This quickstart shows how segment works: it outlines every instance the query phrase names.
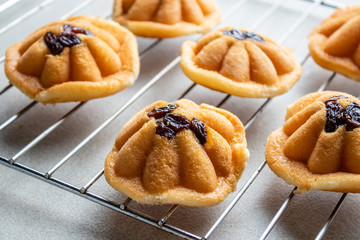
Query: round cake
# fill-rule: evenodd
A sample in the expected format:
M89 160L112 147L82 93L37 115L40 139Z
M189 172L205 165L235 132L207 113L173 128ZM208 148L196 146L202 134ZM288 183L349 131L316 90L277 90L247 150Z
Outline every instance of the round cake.
M326 91L318 93L311 93L301 98L287 108L287 113L283 128L277 130L272 133L268 139L266 150L266 161L273 172L282 178L288 183L298 187L297 192L306 192L312 190L320 190L342 192L360 192L360 99L341 92Z
M317 64L329 70L331 70L344 75L357 81L360 81L360 6L351 6L346 8L338 10L313 30L309 37L309 47L311 55Z
M133 34L123 27L99 17L79 16L49 23L31 34L24 40L9 47L6 52L5 65L5 72L10 82L31 98L43 103L50 103L76 101L85 101L95 98L104 97L115 93L133 84L139 74L139 59L137 42Z
M214 32L207 34L197 42L186 41L182 46L181 51L181 66L185 74L192 80L197 83L215 90L242 97L261 98L273 97L284 93L290 89L297 81L301 75L301 66L290 49L280 46L268 37L244 30L237 30L230 27L226 27Z
M206 104L198 105L189 100L182 99L172 103L161 101L156 102L148 106L135 115L123 128L120 132L111 151L106 158L104 172L107 182L115 189L142 204L177 204L189 206L210 206L220 203L230 192L235 190L236 184L242 173L249 157L243 124L236 116L229 112Z
M221 15L219 8L214 0L115 0L113 10L113 19L126 27L135 34L140 36L161 38L174 37L196 33L202 33L210 31L220 21Z

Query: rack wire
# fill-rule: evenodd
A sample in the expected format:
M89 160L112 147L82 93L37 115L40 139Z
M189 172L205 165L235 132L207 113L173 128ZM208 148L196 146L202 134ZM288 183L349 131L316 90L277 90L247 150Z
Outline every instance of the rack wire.
M102 169L83 186L75 186L60 179L54 178L53 174L58 170L76 153L87 144L113 121L117 118L129 107L155 84L166 74L179 64L180 57L176 57L147 83L140 89L124 104L78 144L50 169L45 172L41 172L18 162L18 159L33 148L47 136L56 129L68 118L86 104L86 102L81 102L77 104L58 120L32 140L11 157L0 156L0 164L23 173L67 191L118 212L126 215L155 227L169 232L184 238L195 239L208 239L231 211L260 174L266 165L266 161L263 161L247 181L237 192L234 198L208 230L204 236L200 236L167 223L172 214L179 209L177 205L173 205L161 218L157 218L153 217L129 207L132 200L128 198L119 203L114 202L89 191L92 185L103 176L104 170ZM322 5L334 9L342 6L326 0L302 0L309 2L308 7L304 10L300 16L282 36L277 42L281 45L290 37L318 6ZM21 16L0 29L0 35L5 34L8 30L29 18L38 12L52 4L55 0L45 0L39 5L31 9ZM284 201L281 207L271 221L259 239L265 239L269 234L288 207L295 196L294 193L295 188ZM18 119L38 104L34 101L26 105L18 112L0 124L0 132L12 124ZM347 194L343 194L323 227L319 232L316 239L322 239L345 199ZM252 25L251 29L254 30L260 26L278 9L288 0L278 1L271 7ZM251 126L264 109L273 99L269 98L259 107L245 124L246 131ZM88 0L83 2L64 15L62 18L66 18L76 13L90 4L95 0ZM223 21L229 18L236 13L237 9L246 4L248 0L239 1L224 17ZM17 4L21 0L8 0L0 6L0 13ZM146 55L146 53L164 40L158 39L141 52L141 57ZM336 74L334 72L330 77L317 91L324 91L334 78ZM194 83L185 90L179 98L185 97L197 85ZM220 107L226 103L231 96L227 95L216 105ZM13 86L7 84L0 92L0 97ZM309 58L309 53L301 62L303 66ZM4 56L0 56L0 64L4 64ZM108 14L105 18L111 18Z

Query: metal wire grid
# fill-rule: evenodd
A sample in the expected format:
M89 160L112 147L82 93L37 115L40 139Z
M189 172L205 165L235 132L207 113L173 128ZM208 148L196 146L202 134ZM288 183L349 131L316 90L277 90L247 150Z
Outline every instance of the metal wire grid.
M56 171L77 152L99 133L168 72L179 63L181 57L176 57L146 84L130 99L104 122L76 146L62 159L48 171L44 173L31 168L16 162L22 155L31 149L60 125L64 120L83 106L86 102L80 102L72 109L52 125L40 134L12 157L8 158L0 156L0 163L3 165L36 178L106 207L134 218L153 226L185 238L194 239L208 239L244 194L266 165L265 160L237 193L235 197L215 222L204 236L199 236L192 233L176 227L167 223L167 221L179 206L173 205L163 217L159 219L152 217L128 207L128 204L132 201L129 197L121 203L115 203L88 191L91 186L103 175L103 169L96 174L88 183L81 187L74 186L59 179L53 178L52 174ZM301 16L291 26L278 42L281 46L320 4L331 8L337 8L341 6L330 1L322 0L304 0L312 3L304 10ZM11 28L23 21L53 2L55 0L46 0L40 4L4 27L0 29L0 36ZM289 205L294 196L295 187L267 227L259 239L265 239L276 224ZM319 232L316 239L321 239L324 235L341 206L346 196L346 192L340 199L323 227ZM37 103L33 101L17 113L4 122L0 124L0 132L36 105ZM274 5L250 28L254 30L267 20L286 0L278 2ZM250 126L272 99L270 97L262 104L245 124L247 130ZM88 5L95 0L88 0L83 2L61 18L66 18L72 15ZM245 4L249 0L244 0L238 2L225 16L223 20L227 19L235 13L238 8ZM9 0L0 6L0 13L16 4L21 0ZM322 92L337 74L333 73L329 79L317 90ZM147 48L141 52L141 57L149 50L163 40L159 39L153 43ZM180 98L184 97L193 89L196 84L193 84L182 94ZM11 88L11 85L6 85L0 92L0 96ZM227 95L217 106L222 106L231 96ZM309 54L301 62L302 65L308 60ZM0 56L0 64L4 63L4 56ZM110 18L109 14L106 18Z

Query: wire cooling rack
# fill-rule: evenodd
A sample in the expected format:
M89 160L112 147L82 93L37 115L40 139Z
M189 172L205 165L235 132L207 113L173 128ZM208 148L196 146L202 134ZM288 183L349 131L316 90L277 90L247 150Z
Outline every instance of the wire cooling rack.
M145 76L147 81L138 80L137 86L125 91L125 98L115 98L121 103L116 105L113 112L99 121L95 120L90 133L83 134L78 142L70 143L71 148L60 152L65 155L60 160L52 161L53 165L44 171L38 170L31 161L31 152L46 151L46 147L41 147L43 142L49 142L48 138L68 121L74 121L74 116L90 102L84 102L68 104L66 108L61 109L62 116L54 120L46 127L40 126L36 134L20 131L16 130L16 134L26 139L20 144L10 147L11 143L4 141L4 149L0 148L0 161L2 165L28 175L120 213L184 238L195 239L208 239L224 220L252 185L265 168L266 162L260 162L252 173L245 174L239 182L237 191L228 197L221 209L203 234L198 234L168 222L177 211L185 211L176 205L171 206L160 216L153 216L139 210L129 205L133 202L130 198L125 198L121 201L111 200L109 198L90 191L91 187L103 177L103 168L88 178L82 185L75 185L64 179L53 177L56 173L74 161L74 156L84 148L89 148L92 144L93 138L97 144L102 141L96 138L119 118L123 116L122 125L131 115L128 110L140 99L148 97L150 99L149 95L162 96L168 85L164 82L165 88L157 88L156 93L152 90L158 83L172 75L177 68L180 58L175 54L172 59L167 58L167 63L159 62L160 67L153 70L151 77ZM294 16L285 18L289 25L283 30L274 26L275 32L270 32L277 36L277 42L282 46L288 39L297 37L297 32L316 12L318 8L325 8L330 12L341 6L337 3L319 0L311 1L291 1L284 0L267 3L261 8L260 2L257 8L262 10L255 19L249 19L248 28L255 31L264 26L282 9L286 7L291 9L291 2L302 2L302 9ZM3 140L14 133L18 122L37 107L48 109L48 106L40 106L37 102L20 99L21 105L9 106L15 102L4 102L7 104L0 125L0 137L3 133ZM44 1L36 1L38 5L30 7L19 16L9 20L4 24L0 25L0 37L14 35L13 29L27 21L46 11L48 7L60 1L46 0ZM163 54L167 52L159 50L159 46L164 46L173 40L150 39L139 39L140 53L142 66L142 70L149 71L144 62L150 65L152 61L149 55ZM264 100L256 100L256 108L249 108L249 115L244 123L246 131L251 127L261 114L270 114L263 113L274 99L269 98ZM242 8L252 1L246 0L229 2L223 13L222 25L231 23ZM293 189L258 239L265 239L270 233L294 198ZM342 194L340 199L318 233L315 239L321 239L324 235L338 212L347 194ZM207 90L206 94L214 94L216 99L206 98L218 107L226 107L227 103L240 101L240 98L218 93L211 93ZM81 13L85 9L96 2L95 0L79 1L78 6L73 6L59 18L64 18ZM26 1L16 0L0 1L0 14L10 14L13 8ZM188 81L186 87L179 88L179 98L190 97L196 93L195 87L201 87ZM322 91L326 89L336 76L334 72L316 87L312 87L311 91ZM10 91L14 91L13 87L2 80L0 87L0 102ZM300 60L305 72L305 66L309 61L309 53L301 55ZM106 100L99 100L100 108L106 108L110 103ZM83 154L81 158L92 158L93 152ZM185 39L196 40L198 36L180 38L179 43ZM0 56L0 63L4 64L4 56ZM120 128L117 126L112 142ZM102 16L110 20L110 14L106 14ZM25 158L24 164L19 162ZM171 99L176 100L172 93ZM185 214L195 214L190 211ZM143 100L149 103L150 100ZM20 109L14 112L16 108Z

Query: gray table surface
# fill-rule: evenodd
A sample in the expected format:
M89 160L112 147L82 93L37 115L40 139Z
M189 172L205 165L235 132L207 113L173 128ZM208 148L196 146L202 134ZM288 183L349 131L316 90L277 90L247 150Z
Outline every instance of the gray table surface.
M178 237L106 208L23 174L0 165L0 239L178 239ZM141 57L141 73L135 85L113 96L87 102L43 140L19 159L19 163L46 172L102 123L170 62L179 55L179 49L183 41L196 39L201 35L194 35L170 39L164 39ZM182 72L180 66L176 65L98 135L66 162L53 176L76 186L82 186L102 169L105 156L110 151L117 133L130 117L149 103L161 99L169 101L176 100L192 83ZM211 239L258 239L293 188L277 177L266 166L224 221L212 235ZM305 94L315 91L331 76L332 72L322 69L310 58L303 64L303 74L299 82L287 93L273 99L246 132L248 144L251 155L247 167L238 183L238 191L245 184L264 159L265 144L269 133L282 125L286 106ZM342 195L338 193L316 191L295 196L289 207L271 233L268 239L314 239ZM78 103L51 105L38 104L0 133L0 155L7 158L11 157L39 134L73 108ZM75 13L106 17L111 13L112 1L102 0L83 1L79 0L54 0L26 19L1 35L0 58L4 53L7 47L16 41L20 41L34 30L50 21L60 18L82 4L88 4ZM207 208L180 207L169 220L170 224L198 235L203 236L235 196L233 192L219 205ZM255 30L279 41L311 4L303 1L288 0L266 20ZM348 194L341 209L325 235L325 239L357 239L360 234L359 194ZM219 25L252 29L257 22L277 1L261 1L249 0ZM283 44L294 49L297 58L302 61L308 54L306 37L314 26L332 13L333 9L321 6L314 9L310 15ZM31 102L31 101L14 87L0 96L0 124ZM244 123L267 99L251 99L231 97L222 107L235 113ZM0 13L0 30L43 2L39 0L20 1L6 11ZM197 85L185 97L196 102L216 105L227 95ZM337 74L327 89L342 91L358 96L360 92L360 84ZM126 198L108 186L103 177L91 187L90 191L113 201L120 202ZM161 217L171 206L142 206L132 202L130 207L156 217ZM224 16L231 11L238 0L217 0ZM138 38L140 53L157 40ZM1 67L0 90L8 84ZM359 0L339 1L343 4L359 4ZM0 5L7 0L0 0Z

